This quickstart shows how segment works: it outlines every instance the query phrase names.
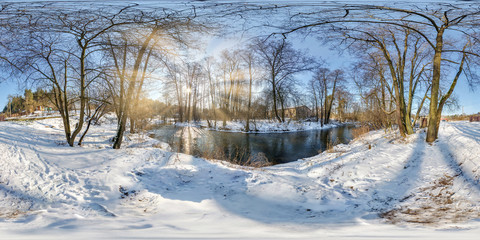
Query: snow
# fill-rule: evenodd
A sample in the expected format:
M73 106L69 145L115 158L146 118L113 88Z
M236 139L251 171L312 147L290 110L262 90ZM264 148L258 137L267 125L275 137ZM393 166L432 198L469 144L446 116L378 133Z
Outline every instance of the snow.
M390 239L477 239L480 232L480 123L458 122L442 122L438 141L431 145L424 143L425 133L421 130L406 139L399 138L395 132L373 131L347 145L337 145L331 150L310 158L289 163L262 168L241 167L219 160L210 161L171 151L167 144L149 138L143 134L128 135L124 147L119 150L112 150L110 140L115 130L114 120L106 121L100 126L93 126L86 138L83 146L71 148L65 145L60 118L23 122L0 122L0 235L2 239L58 239L67 237L72 239L205 238L255 238Z
M329 124L322 125L320 122L312 121L299 121L287 119L285 122L280 122L268 120L255 120L250 122L250 133L267 133L290 132L304 131L311 130L326 129L338 126L340 123L333 121ZM205 119L201 121L188 123L189 122L181 122L173 123L177 126L188 127L186 126L195 127L201 127L210 130L229 132L246 132L246 121L226 121L225 127L222 121L216 121L216 126L214 121L210 121L211 127Z

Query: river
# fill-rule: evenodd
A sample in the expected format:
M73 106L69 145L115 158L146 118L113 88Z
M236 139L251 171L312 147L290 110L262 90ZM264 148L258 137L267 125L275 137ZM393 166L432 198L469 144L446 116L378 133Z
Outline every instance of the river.
M351 129L354 129L354 125L345 125L333 128L293 132L277 133L249 133L229 132L213 131L195 127L178 127L171 125L158 127L152 136L162 141L169 143L173 151L184 153L200 157L219 159L241 164L250 161L263 161L267 160L271 164L277 164L291 162L299 159L313 156L327 149L327 147L340 143L348 143L352 138Z

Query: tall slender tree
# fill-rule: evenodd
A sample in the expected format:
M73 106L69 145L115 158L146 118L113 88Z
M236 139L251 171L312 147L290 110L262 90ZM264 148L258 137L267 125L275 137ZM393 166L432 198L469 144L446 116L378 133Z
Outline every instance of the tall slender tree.
M293 79L295 74L311 70L314 65L314 61L303 53L294 49L290 43L285 39L278 40L269 40L265 41L257 40L256 47L258 54L263 66L268 73L268 77L265 78L269 85L273 102L272 108L273 110L274 118L280 122L285 121L284 114L284 102L280 95L286 86L291 84L286 84L288 81ZM282 112L280 116L278 109L279 105L281 106Z

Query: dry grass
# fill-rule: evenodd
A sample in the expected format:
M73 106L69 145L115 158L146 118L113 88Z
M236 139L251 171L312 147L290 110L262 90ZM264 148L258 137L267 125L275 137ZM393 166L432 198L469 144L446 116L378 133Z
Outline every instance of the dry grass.
M256 154L252 155L245 149L237 148L235 150L230 152L231 153L226 154L223 149L219 148L212 150L206 150L201 153L201 157L210 160L223 160L236 165L257 168L259 168L274 165L269 160L264 153L261 152Z
M15 219L27 215L28 211L22 211L18 209L6 209L0 208L0 218L9 219Z
M334 147L339 144L341 143L339 139L337 138L333 141L327 141L326 146L326 147L325 151L329 153L331 153L335 152L335 151Z
M372 130L369 126L363 125L362 126L355 128L351 131L353 139L361 138L363 135L371 131Z
M415 196L411 195L401 200L401 204L405 201L404 205L379 215L387 221L394 224L414 224L438 226L438 225L465 222L471 219L480 218L480 213L478 207L475 203L470 202L469 200L458 197L452 189L453 183L455 176L445 175L437 180L430 186L420 189L420 194Z
M5 121L9 121L22 122L31 122L40 120L56 118L60 118L60 116L44 116L46 117L24 118L15 118L5 119Z

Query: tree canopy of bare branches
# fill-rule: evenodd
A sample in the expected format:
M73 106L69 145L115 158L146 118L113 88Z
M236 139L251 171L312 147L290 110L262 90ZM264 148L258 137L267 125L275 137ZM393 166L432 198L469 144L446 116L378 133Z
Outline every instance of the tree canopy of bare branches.
M383 50L387 63L389 58L385 52L386 47L381 47L385 42L376 35L378 29L385 29L396 28L415 35L429 47L432 72L429 100L429 122L426 142L432 142L437 138L442 109L454 90L460 75L464 75L471 83L477 79L473 68L478 68L478 60L480 56L478 50L478 19L480 15L480 8L476 5L468 3L464 4L431 4L427 6L417 5L392 6L386 5L345 5L336 4L310 9L302 8L292 13L290 20L281 33L285 36L291 33L299 31L318 34L324 37L338 37L339 32L344 34L361 33L369 38L360 39L348 34L347 39L360 40L375 43ZM405 73L394 69L390 71L393 79L403 85L397 77ZM400 62L406 62L407 59L402 59L402 50L397 44L395 47L400 50L398 56ZM443 70L448 68L454 72L453 76L447 75ZM396 94L397 105L403 105L402 101L398 101L401 93ZM345 38L345 34L339 37ZM442 91L442 86L446 87Z

